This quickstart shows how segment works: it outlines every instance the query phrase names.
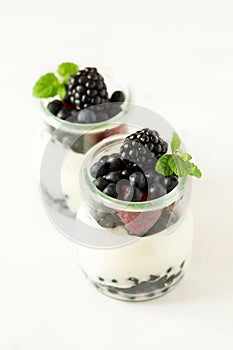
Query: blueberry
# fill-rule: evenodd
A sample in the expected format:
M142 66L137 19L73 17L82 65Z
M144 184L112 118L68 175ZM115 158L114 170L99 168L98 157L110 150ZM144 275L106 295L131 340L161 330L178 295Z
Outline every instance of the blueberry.
M149 186L149 192L148 190L149 199L151 200L156 199L163 196L167 193L166 188L162 185L158 183L153 183L153 184Z
M140 202L142 198L142 193L139 188L135 187L134 190L134 192L132 200L134 202Z
M104 189L103 193L104 193L109 196L115 198L119 197L118 196L116 189L116 184L112 183L110 183L110 185L109 183L105 189Z
M81 123L96 123L97 119L96 115L93 111L89 110L81 110L78 115L78 122Z
M115 228L117 226L122 225L122 223L117 215L115 214L105 213L107 214L103 216L103 214L98 220L97 218L97 222L99 223L99 225L105 228Z
M47 105L48 110L54 115L56 116L60 110L61 110L63 105L61 101L57 100L55 100L51 102Z
M117 91L113 92L113 93L110 99L110 102L119 102L123 103L125 101L125 97L123 92L121 91Z
M131 175L133 170L129 168L127 169L122 170L121 174L123 178L128 179L130 175Z
M150 185L154 183L159 183L164 186L165 186L165 177L162 175L158 173L153 169L149 169L144 172L144 173L148 183L148 185Z
M90 172L92 176L92 177L97 178L104 175L108 173L109 168L107 164L108 163L96 162L97 163L93 164L90 170Z
M106 180L107 180L113 183L117 183L122 177L120 173L119 175L115 170L114 172L110 172L106 175L105 176Z
M167 191L167 193L171 192L178 184L179 181L178 180L177 176L173 175L165 178L165 183Z
M67 118L71 117L71 112L72 114L71 110L69 110L64 108L60 110L57 115L58 118L64 120L69 119Z
M102 156L99 161L99 162L104 163L106 163L108 158L108 156Z
M98 177L97 179L93 181L94 185L101 191L103 191L109 183L106 179L102 177Z
M129 178L130 182L133 186L137 186L140 190L141 189L145 186L146 182L145 177L143 174L144 173L139 172L135 172L131 174Z
M131 202L133 200L134 194L134 189L131 185L127 185L125 188L123 199L124 201Z
M120 156L116 156L113 154L114 155L110 155L107 162L108 162L109 166L114 170L118 170L122 169L124 164L123 161Z

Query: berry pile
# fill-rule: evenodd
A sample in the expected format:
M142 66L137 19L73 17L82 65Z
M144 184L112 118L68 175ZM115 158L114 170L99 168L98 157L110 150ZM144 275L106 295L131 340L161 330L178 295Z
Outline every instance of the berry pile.
M156 160L163 154L167 152L168 144L159 136L158 132L147 129L144 129L131 135L125 139L119 153L102 156L99 161L93 164L90 170L91 175L94 179L93 182L96 187L107 196L120 200L130 202L142 202L159 198L172 191L178 185L178 177L174 174L170 176L164 176L155 171ZM152 228L161 215L161 211L157 211L141 213L136 213L124 211L116 213L130 234L143 235ZM96 220L100 225L109 228L118 225L115 216L103 219L104 215ZM133 151L137 150L137 154ZM136 142L137 148L135 147Z
M130 202L130 201L137 202L156 199L168 193L174 189L178 183L178 177L174 175L166 177L156 172L155 167L157 159L163 154L167 152L168 145L159 135L157 131L153 131L148 129L143 129L127 137L124 141L119 153L103 156L99 161L93 164L90 170L91 176L95 178L94 183L97 188L108 196Z
M87 68L78 71L75 75L71 75L66 86L66 95L62 101L58 100L54 100L48 104L47 109L54 115L60 119L75 123L94 123L106 121L116 115L121 111L121 105L125 99L124 93L120 91L116 91L109 97L106 85L103 76L94 68L87 67ZM114 102L117 104L110 104Z

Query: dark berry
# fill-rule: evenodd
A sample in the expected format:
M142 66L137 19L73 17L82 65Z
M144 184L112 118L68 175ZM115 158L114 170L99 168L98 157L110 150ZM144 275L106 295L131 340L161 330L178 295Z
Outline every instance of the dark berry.
M110 99L110 102L119 102L123 103L125 101L125 97L123 92L121 91L117 91L113 92L113 93Z
M105 174L105 179L109 181L109 182L116 183L120 180L121 180L122 177L121 174L119 174L115 171L111 172L109 172L106 176Z
M162 175L156 172L154 168L145 170L144 174L146 178L148 186L155 183L159 183L164 186L165 186L165 177Z
M156 162L159 157L167 152L167 147L168 147L167 143L160 138L158 132L154 130L146 129L142 129L132 134L126 138L120 150L122 157L127 159L137 164L143 168L151 168L155 167Z
M112 213L105 212L99 211L94 211L93 213L93 217L95 218L99 225L105 228L113 228L117 226L121 226L122 224L121 220L120 219L116 214Z
M133 170L134 169L128 168L123 170L122 170L121 174L123 178L128 179L131 174L132 174Z
M96 162L97 163L93 164L90 170L90 172L92 176L92 177L97 178L101 176L106 175L109 170L109 168L107 164L108 163Z
M158 183L155 183L151 185L150 186L148 190L148 195L150 200L156 199L165 195L167 192L165 187Z
M101 191L102 191L106 188L109 183L109 181L103 177L99 176L101 177L99 177L95 180L93 182L96 187Z
M105 189L104 189L103 193L104 193L109 196L115 198L119 197L118 196L116 189L116 184L112 183L110 183L110 185L109 183Z
M134 186L136 186L140 189L143 189L141 188L145 187L146 182L145 177L143 174L144 173L139 172L135 172L131 174L129 178L130 183Z
M88 109L86 110L85 109L81 110L78 114L78 122L81 123L96 123L97 120L96 115L94 112Z
M87 67L87 69L81 70L75 75L70 76L67 87L67 98L70 103L74 104L78 110L103 103L108 101L108 94L107 89L102 76L98 73L96 68Z
M102 156L99 161L99 162L104 163L106 163L108 158L108 156Z
M142 198L142 193L139 188L135 187L134 190L134 192L132 200L134 202L140 202Z
M123 198L124 201L131 202L134 196L134 190L133 186L129 185L126 185L124 189L124 193Z
M65 120L71 117L72 113L72 111L64 108L62 109L58 112L57 117L60 119Z
M114 155L110 155L107 161L107 162L111 168L111 169L115 170L119 170L123 168L123 163L124 165L122 158L121 159L120 155L116 154L117 155L112 154Z
M47 105L48 110L54 115L56 116L60 110L61 110L63 106L62 102L58 100L55 100L51 102Z
M177 176L173 175L171 176L169 176L165 178L165 183L167 191L167 193L171 192L178 184L179 181L178 180Z

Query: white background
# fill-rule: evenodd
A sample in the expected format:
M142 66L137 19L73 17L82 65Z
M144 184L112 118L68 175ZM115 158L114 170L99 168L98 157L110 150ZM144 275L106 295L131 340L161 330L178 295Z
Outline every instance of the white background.
M0 277L0 350L51 350L146 349L232 349L233 303L233 281L232 277L233 257L232 199L233 189L233 138L233 1L213 0L116 1L102 0L22 1L1 1L0 22L0 63L1 164ZM38 126L39 115L31 95L31 88L37 77L66 60L96 66L106 66L118 71L131 86L135 103L153 109L174 125L203 171L203 178L195 182L192 206L195 223L195 237L192 264L182 283L173 292L162 298L151 302L139 303L123 303L103 296L90 287L80 273L78 266L75 245L60 235L52 225L43 210L32 166L33 155L32 146Z

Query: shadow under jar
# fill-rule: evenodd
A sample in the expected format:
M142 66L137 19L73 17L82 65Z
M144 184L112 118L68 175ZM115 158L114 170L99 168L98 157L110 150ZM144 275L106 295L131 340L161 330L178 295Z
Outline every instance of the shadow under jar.
M88 225L96 227L96 234L100 236L99 229L105 234L116 237L128 236L129 240L124 245L112 246L108 242L98 246L87 247L79 245L78 249L80 266L90 282L101 292L108 296L125 301L143 301L159 297L165 294L177 284L182 278L190 260L192 247L193 227L192 217L189 207L191 188L191 180L185 177L181 178L178 185L169 193L157 199L145 202L127 202L112 198L107 196L96 188L90 173L90 167L104 155L117 152L125 137L119 134L94 147L86 156L80 175L82 193L81 191L82 204L77 214L77 218ZM101 227L101 218L108 219L115 223L112 228ZM143 234L139 237L136 233L138 226ZM145 231L141 228L146 224ZM132 232L135 227L136 231Z
M78 204L78 194L74 197L74 189L70 184L79 183L78 175L81 164L85 154L89 149L102 140L110 136L127 132L128 128L124 123L124 119L128 112L130 100L130 93L126 86L121 85L105 74L109 90L121 90L125 96L125 101L122 103L108 103L97 105L84 109L79 113L103 113L108 114L108 119L104 121L90 124L73 122L72 118L67 120L62 120L53 115L47 108L50 99L43 99L39 100L39 106L42 111L41 116L41 126L35 142L35 169L38 179L40 176L41 163L48 143L54 149L53 154L59 154L65 148L67 155L64 164L61 176L62 195L55 190L51 186L41 183L42 190L45 192L48 200L53 205L60 206L59 212L63 210L67 203L70 210L75 214Z

